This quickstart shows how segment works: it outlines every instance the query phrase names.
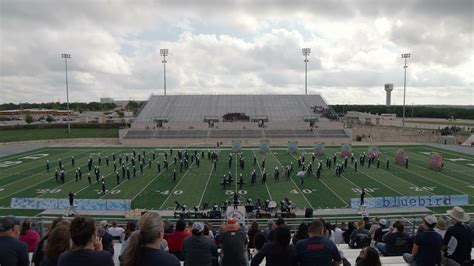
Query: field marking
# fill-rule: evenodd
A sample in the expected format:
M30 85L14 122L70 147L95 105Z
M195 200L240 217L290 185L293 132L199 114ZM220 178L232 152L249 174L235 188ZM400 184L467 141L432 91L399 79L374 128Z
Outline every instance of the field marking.
M314 208L310 202L306 197L305 195L294 181L291 177L290 179L292 182L296 187L302 196L306 201L313 210ZM275 159L282 168L280 169L284 169L284 167L274 154L271 152L270 152Z
M131 200L132 201L138 197L138 196L142 194L141 193L149 187L161 174L165 172L164 168L163 171L158 174L154 177L153 177L151 181L145 185L145 187L132 197ZM168 168L173 165L175 164L173 160L173 163L169 164Z
M337 198L341 200L344 204L346 204L345 208L346 207L350 206L349 205L349 203L347 202L338 194L331 188L321 179L317 180L319 181L325 186L334 194L335 194Z
M189 172L192 168L193 164L194 166L194 161L189 167L188 169L182 176L178 182L175 186L171 191L168 196L160 207L159 209L163 209L163 207L168 200L174 192L184 178Z
M0 174L0 181L2 181L2 180L15 175L21 174L34 169L35 168L42 167L42 171L19 180L15 181L16 182L21 180L25 180L27 179L38 175L44 173L46 167L45 166L45 161L43 164L43 168L41 165L36 166L13 173L8 175L2 176ZM33 163L38 162L42 162L40 161L30 161ZM66 152L65 154L69 153L73 153L71 152ZM15 166L21 166L21 164L19 164ZM57 159L54 163L56 164L57 163ZM84 153L83 151L83 153L79 153L80 155ZM50 164L52 164L51 161ZM52 169L54 170L53 167ZM60 157L59 159L61 159Z
M426 144L425 148L427 148L429 150L437 152L441 152L456 156L460 157L467 156L465 155L470 156L470 155L460 152L457 152L460 154L453 153L448 150L441 148L431 146L427 146ZM459 155L462 154L464 155ZM471 160L473 159L468 159Z
M235 185L235 192L236 194L238 190L237 183L238 172L237 169L238 168L237 161L237 153L235 153L235 183L234 181Z
M449 179L464 183L468 185L473 184L465 181L464 180L449 176L440 172L433 172L442 175L449 178ZM416 161L412 163L414 166L420 168L424 170L429 170L429 168L425 168L425 167L420 165L419 163L414 163L417 161L421 161L421 159L416 159L416 158L412 160ZM449 171L451 171L459 173L459 172L449 169Z
M363 188L364 190L365 191L364 187L361 187L356 184L355 183L351 181L342 174L341 173L341 177L348 181L350 183L358 188L362 191ZM365 193L371 197L373 197L373 195L372 195L368 192Z
M401 169L411 173L420 177L431 182L437 183L437 184L445 187L451 190L453 190L458 192L462 194L466 194L470 197L474 197L472 196L470 196L469 193L460 191L461 190L456 189L452 187L447 186L441 183L434 180L431 180L425 177L414 172L410 171L407 169L402 167L395 164L394 165L394 166Z
M418 187L420 186L413 183L398 176L391 173L385 169L380 168L380 170L381 170L392 176L397 178L416 187ZM436 194L430 191L426 191L428 192L434 195Z
M347 202L338 194L332 189L321 179L318 180L324 185L334 194L345 204L346 204L346 207L349 206L349 203ZM290 155L295 159L297 159L294 155Z
M214 170L214 168L215 167L211 166L211 170L209 174L208 179L206 183L205 187L201 196L198 206L201 206L202 201L204 197L205 193L207 190L208 185L210 181L212 174Z
M46 147L42 147L34 150L33 150L22 152L15 154L8 155L4 156L1 156L0 158L10 158L8 159L0 159L0 162L17 159L18 158L20 158L20 156L27 156L32 155L27 153L36 153L42 150L46 150L51 148ZM68 152L67 150L66 152Z
M55 187L52 189L56 189L64 185L71 183L73 181L75 181L75 177L72 177L70 181L66 182L65 183ZM108 176L113 173L115 172L113 171L111 171L111 172L103 176L104 178L105 181L107 177ZM86 186L79 191L81 191L85 189L86 188L90 187L90 185Z
M130 179L128 179L128 178L119 184L117 185L113 188L110 190L113 190L119 187L128 181L139 177L134 177ZM165 170L161 171L161 172L156 175L158 176L153 177L151 182L152 182L159 176L166 171L164 171ZM101 199L102 197L108 195L106 194L100 197ZM174 164L174 161L173 163L168 166L170 166ZM144 166L144 170L145 169L148 167ZM148 184L144 187L146 188L149 184ZM127 166L131 165L131 163L127 165ZM153 168L148 168L150 169L154 168L152 167ZM123 176L122 179L124 178ZM142 177L145 178L147 177ZM137 195L134 197L135 198ZM113 171L112 173L114 173Z
M374 178L368 174L364 173L366 172L358 171L359 172L373 180L389 189L399 194L400 195L406 196L406 194L402 193L401 192L382 182L377 180L378 179ZM354 169L356 168L352 167L350 167ZM362 168L364 167L361 167L358 169Z
M7 198L13 195L31 188L35 186L39 185L54 179L54 177L49 177L51 178L46 178L46 179L38 183L32 184L32 185L16 191L4 197L1 197L0 200ZM63 185L67 184L75 180L75 178L71 178L71 180L67 182L64 183L66 184L61 184ZM54 188L57 188L61 186L61 185L56 187ZM24 180L26 179L22 179L20 180ZM86 165L88 164L83 164Z
M267 191L271 201L272 200L273 200L267 184L265 181L265 186ZM257 165L259 169L261 175L263 173L261 169L260 164L257 158ZM257 157L255 151L256 150L252 150L253 153L255 157Z

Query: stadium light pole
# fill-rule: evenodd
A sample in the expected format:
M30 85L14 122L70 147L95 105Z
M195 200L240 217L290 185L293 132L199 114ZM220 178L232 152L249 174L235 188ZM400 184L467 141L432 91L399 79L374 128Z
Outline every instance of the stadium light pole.
M160 55L163 56L163 60L162 61L164 68L164 95L166 95L166 65L167 61L166 60L166 56L168 56L168 49L160 49Z
M407 65L407 58L410 58L411 54L407 53L403 54L401 54L401 58L404 58L404 86L403 103L403 110L402 127L406 126L405 125L405 110L406 92L406 70L408 66Z
M305 95L307 95L307 64L309 61L307 58L311 51L311 49L309 48L302 48L302 53L305 57L305 61L304 59L305 65Z
M64 58L65 62L65 68L66 84L67 102L67 110L68 130L68 134L72 133L71 132L70 125L70 119L69 102L68 84L67 66L67 59L70 59L72 55L63 53L62 55L61 53L61 58Z

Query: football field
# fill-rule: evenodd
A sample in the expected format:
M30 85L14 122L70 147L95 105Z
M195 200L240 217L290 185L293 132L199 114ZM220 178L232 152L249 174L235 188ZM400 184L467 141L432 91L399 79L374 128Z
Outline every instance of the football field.
M176 202L192 207L198 205L218 203L219 205L227 199L231 200L234 193L238 193L243 201L250 197L254 203L258 198L263 201L267 199L279 202L287 196L297 208L337 208L350 207L350 199L359 197L362 188L366 188L366 197L393 196L450 195L468 194L470 204L474 203L474 156L427 146L379 146L380 158L380 168L359 165L356 172L350 160L343 174L339 177L335 175L334 166L330 169L326 169L326 157L338 153L337 160L342 163L344 159L339 155L341 146L325 147L325 155L317 157L313 166L313 174L304 178L303 185L296 175L299 156L304 155L306 163L311 161L312 148L299 148L297 154L289 154L286 148L271 148L270 152L263 154L257 149L244 148L241 152L246 162L243 171L239 164L239 154L233 152L229 149L215 149L219 157L216 169L207 154L209 149L205 149L199 165L189 159L189 167L181 170L179 158L175 164L173 157L177 155L179 148L173 148L173 155L170 154L170 149L138 148L44 148L0 159L0 207L9 208L11 197L22 198L66 198L70 192L77 193L76 198L87 199L131 199L133 208L157 209L174 209ZM145 151L145 165L142 173L138 164L136 177L124 178L118 160L120 155L126 167L130 167L134 149L142 158ZM100 170L105 179L106 193L101 194L101 185L96 182L95 175L91 171L92 185L87 182L88 161L91 157L95 166L101 157ZM429 170L428 165L428 154L436 151L444 156L444 170ZM400 148L405 150L409 158L409 168L394 163L394 153ZM61 159L65 169L65 184L60 184L55 180L54 172L58 167L58 159ZM357 162L361 152L368 153L368 147L355 146L351 148ZM223 176L230 172L235 181L225 188L221 184ZM320 159L324 165L320 180L315 177L315 165ZM292 162L295 169L290 179L286 179L284 167ZM115 153L120 180L118 185L112 158ZM261 181L263 159L267 175L267 182L263 185ZM250 185L251 173L255 168L258 182L254 185ZM82 179L76 182L74 172L79 166L82 172ZM274 180L273 175L276 166L280 171L280 181ZM187 148L189 155L195 151L201 157L201 149ZM163 162L166 152L169 169L164 171ZM246 183L241 187L237 182L241 173ZM46 172L46 160L49 160L51 170ZM161 172L157 172L157 161L161 162ZM385 162L388 157L390 161L390 166L387 170ZM176 181L173 180L173 170L176 170ZM73 169L71 160L74 155L75 165ZM256 165L252 164L254 155L257 159ZM109 166L105 165L107 156L109 160ZM233 158L229 166L229 155ZM153 152L157 158L153 160Z

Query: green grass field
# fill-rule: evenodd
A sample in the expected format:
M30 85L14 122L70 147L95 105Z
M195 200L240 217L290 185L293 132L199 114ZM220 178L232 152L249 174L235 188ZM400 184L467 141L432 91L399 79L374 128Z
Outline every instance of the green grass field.
M3 142L26 141L31 140L56 139L81 138L118 138L118 128L103 129L91 128L72 128L70 136L68 133L66 128L50 128L48 129L20 129L4 130L0 130L0 143Z
M294 172L292 180L285 180L283 166L292 161L296 169L298 156L302 153L306 154L306 162L311 161L311 149L299 148L298 154L290 155L285 148L273 148L270 153L262 154L257 150L244 149L245 169L241 172L236 154L227 149L219 149L219 161L217 169L213 169L212 162L207 159L207 149L199 168L195 163L181 172L179 165L174 165L173 156L177 155L176 147L172 156L168 156L169 170L157 174L156 159L149 169L147 164L142 175L138 167L137 176L128 180L123 178L117 186L112 164L105 166L105 156L111 158L113 154L132 154L133 148L46 148L2 158L0 162L0 207L8 208L12 197L66 198L70 191L77 193L77 198L92 199L131 199L133 208L160 209L173 209L176 201L190 207L207 203L221 202L232 197L233 193L239 193L243 198L280 200L288 196L298 208L310 207L317 208L339 208L348 206L351 198L357 198L362 187L367 189L366 197L390 196L444 195L465 194L469 195L470 204L474 203L474 156L426 146L380 146L381 158L381 168L359 166L357 173L350 162L342 177L335 176L334 168L327 170L324 163L326 156L316 158L323 161L323 170L321 179L317 180L314 176L306 178L303 186ZM87 180L87 161L91 156L96 164L99 154L102 159L101 171L105 178L108 192L104 195L100 195L100 186L94 182L90 187ZM428 169L428 153L433 151L441 153L445 160L445 167L441 172ZM243 188L239 188L236 181L224 190L220 184L223 175L230 171L235 179L242 173L245 179L246 184ZM399 148L404 148L410 159L409 169L396 165L393 161L394 153ZM66 170L66 184L58 184L54 178L54 169L58 167L57 159L62 159ZM147 163L153 151L163 167L164 153L170 150L145 148ZM75 157L75 165L83 170L83 179L76 183L71 165L71 156ZM266 184L261 184L261 160L265 158L268 179ZM250 173L255 168L257 172L257 185L250 185ZM359 154L367 151L367 147L352 147L356 160ZM280 182L273 180L273 170L277 165L280 170ZM331 155L340 151L340 147L326 147L326 154ZM46 173L45 160L49 160L52 168L51 172ZM39 159L29 159L25 157L40 154L46 156ZM234 157L232 165L229 170L228 161L229 153ZM384 167L387 156L391 162L389 170ZM177 179L174 183L172 177L173 169L177 170ZM257 165L253 166L253 154L257 156ZM144 149L136 149L138 154ZM22 162L15 165L10 162ZM473 207L467 207L471 212Z

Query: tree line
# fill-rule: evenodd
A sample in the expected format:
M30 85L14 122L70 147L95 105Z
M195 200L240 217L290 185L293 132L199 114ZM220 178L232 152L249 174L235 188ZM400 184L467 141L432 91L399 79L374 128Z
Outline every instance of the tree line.
M453 107L441 106L437 107L431 106L415 106L407 105L405 108L405 117L408 118L414 117L415 118L423 118L466 119L474 119L474 107ZM395 113L399 117L403 117L403 106L396 106L374 105L332 105L331 107L341 116L345 115L348 111L367 112L374 114Z
M21 103L17 104L11 103L0 104L0 110L12 110L35 109L48 109L67 110L67 103L53 102L48 103ZM70 109L77 112L90 111L109 111L113 110L118 106L114 103L109 103L91 102L87 103L79 102L73 102L69 104ZM136 112L141 106L145 102L129 101L125 109L131 111Z

